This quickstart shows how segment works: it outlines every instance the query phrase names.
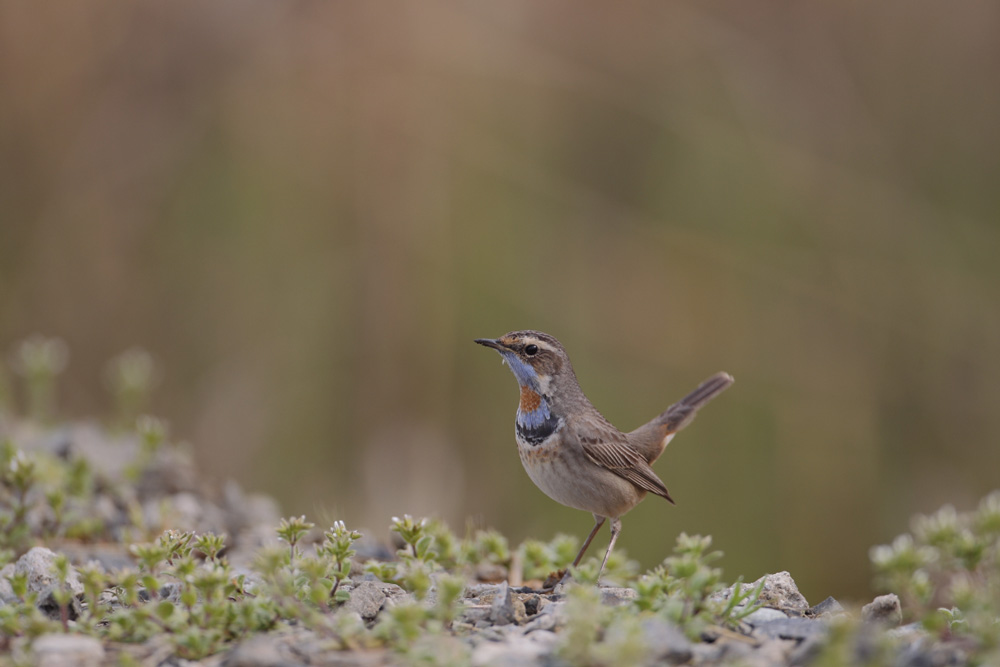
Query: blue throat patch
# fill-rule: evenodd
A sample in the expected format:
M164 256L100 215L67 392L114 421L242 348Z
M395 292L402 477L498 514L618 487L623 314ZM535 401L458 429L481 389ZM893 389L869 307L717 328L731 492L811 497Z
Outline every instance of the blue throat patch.
M533 367L523 361L515 354L511 352L505 351L501 353L505 361L515 376L520 385L528 387L537 392L539 391L539 384L537 374Z
M538 445L549 437L559 428L561 421L558 417L552 414L545 398L540 391L540 385L537 374L533 367L523 361L514 353L505 351L500 353L515 376L520 386L526 387L540 396L537 407L529 411L522 411L519 405L516 418L516 431L519 438L533 446Z
M526 412L518 409L516 419L516 432L521 439L533 446L538 445L552 435L560 427L560 419L551 413L547 402L544 397L541 397L538 407L531 411Z

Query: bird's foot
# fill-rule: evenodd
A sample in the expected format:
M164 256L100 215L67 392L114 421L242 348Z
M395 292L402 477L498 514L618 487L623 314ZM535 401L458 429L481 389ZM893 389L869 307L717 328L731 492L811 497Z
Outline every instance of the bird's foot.
M550 573L543 583L538 592L543 593L551 593L571 579L571 575L566 568Z

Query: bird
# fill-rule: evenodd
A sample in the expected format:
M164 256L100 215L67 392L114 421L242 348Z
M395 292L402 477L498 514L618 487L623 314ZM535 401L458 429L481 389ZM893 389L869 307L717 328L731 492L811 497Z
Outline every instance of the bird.
M572 563L574 568L578 565L600 528L610 519L610 541L598 574L598 585L621 530L621 517L637 505L649 492L675 504L664 483L651 467L677 433L692 421L698 410L735 382L729 373L721 372L711 376L690 393L645 424L626 434L616 428L594 407L581 388L565 348L555 337L539 331L522 330L508 333L495 339L483 338L473 341L498 352L517 380L521 392L515 422L515 437L521 462L530 479L549 497L564 505L592 513L595 524ZM568 568L559 583L566 582L570 574Z

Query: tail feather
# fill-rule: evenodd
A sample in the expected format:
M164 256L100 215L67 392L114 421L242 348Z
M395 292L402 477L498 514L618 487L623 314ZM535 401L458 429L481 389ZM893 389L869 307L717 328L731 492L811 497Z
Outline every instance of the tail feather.
M720 372L701 383L696 389L646 424L628 434L629 442L649 463L653 463L662 453L673 435L689 424L694 418L698 410L731 385L735 381L728 373Z
M692 421L699 408L706 404L727 388L734 382L734 378L727 373L721 372L712 376L701 384L693 391L662 413L658 419L666 428L666 434L674 433L681 430Z

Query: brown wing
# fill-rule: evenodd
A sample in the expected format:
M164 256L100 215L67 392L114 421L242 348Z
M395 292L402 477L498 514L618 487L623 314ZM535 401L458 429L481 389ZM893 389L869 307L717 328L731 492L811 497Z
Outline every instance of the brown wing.
M582 449L589 460L627 480L639 488L662 497L674 504L666 487L639 452L634 449L625 439L623 434L609 430L598 437L577 437Z

